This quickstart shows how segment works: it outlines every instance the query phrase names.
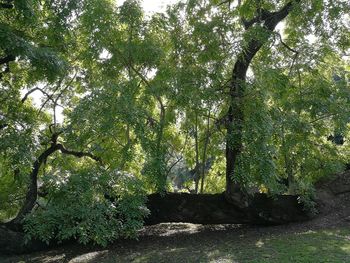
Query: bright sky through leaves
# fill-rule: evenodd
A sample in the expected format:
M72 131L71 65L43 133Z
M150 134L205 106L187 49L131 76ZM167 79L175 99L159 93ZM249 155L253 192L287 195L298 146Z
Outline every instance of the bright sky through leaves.
M142 2L142 6L145 12L147 13L160 12L164 12L166 8L167 5L173 4L179 2L179 0L144 0L140 2ZM121 0L117 2L119 6L120 5L126 0Z
M144 10L146 14L150 14L158 12L165 12L167 5L170 5L179 2L179 0L143 0L142 3L143 10ZM35 103L39 108L41 104L41 99L42 95L40 91L39 91L32 93L31 97L32 97ZM63 122L63 113L61 108L58 108L56 113L57 115L57 121L61 123ZM126 0L119 0L121 1L117 1L118 6L122 5L125 1Z

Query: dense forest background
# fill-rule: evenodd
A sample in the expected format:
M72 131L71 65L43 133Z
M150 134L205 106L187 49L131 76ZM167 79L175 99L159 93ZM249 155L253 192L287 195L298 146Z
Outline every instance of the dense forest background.
M28 239L37 238L45 241L75 238L84 243L93 242L103 245L120 237L134 237L149 212L145 203L150 193L185 192L195 194L210 194L226 192L231 202L242 207L252 194L259 192L271 196L288 194L295 195L311 212L315 209L313 205L314 184L321 179L343 170L350 161L349 151L350 91L349 87L350 7L348 1L307 0L303 1L246 0L240 1L193 0L169 6L165 12L145 16L138 1L128 0L121 5L111 0L0 0L0 219L23 227Z

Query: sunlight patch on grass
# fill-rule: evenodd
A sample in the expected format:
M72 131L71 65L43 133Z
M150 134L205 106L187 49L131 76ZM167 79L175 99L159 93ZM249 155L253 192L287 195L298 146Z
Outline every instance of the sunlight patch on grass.
M87 262L91 262L97 259L98 258L102 257L108 253L109 251L107 250L103 250L105 251L97 251L88 253L81 255L78 256L70 260L69 263L74 263Z
M210 260L209 263L240 263L237 261L233 260L230 258L222 258L218 259Z
M51 257L45 257L42 262L44 263L48 263L55 262L62 260L63 261L66 255L64 254L60 254L62 255L58 255Z
M314 246L308 246L306 247L308 251L313 252L315 252L319 249Z
M259 248L263 246L264 244L264 242L260 239L256 242L255 246L256 244L256 247L260 247Z
M339 247L345 252L349 254L350 254L350 244L349 244Z

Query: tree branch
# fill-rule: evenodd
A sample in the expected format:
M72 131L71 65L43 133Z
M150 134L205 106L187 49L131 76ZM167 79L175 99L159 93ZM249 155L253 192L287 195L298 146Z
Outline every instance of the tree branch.
M41 92L47 96L49 100L52 100L52 97L46 92L42 89L38 87L36 87L30 90L25 94L21 100L22 105L27 99L28 99L29 95L36 91L37 90L41 91ZM9 125L6 123L2 124L0 124L0 130L1 130L7 127ZM1 78L1 72L0 74L0 80ZM0 62L1 64L1 60Z
M24 203L21 208L16 217L7 224L12 228L17 228L21 225L22 221L25 217L25 216L31 212L37 200L37 194L38 190L37 183L38 176L40 169L41 166L46 160L49 156L58 150L57 144L51 143L50 147L48 148L37 158L33 164L32 170L30 174L29 175L29 180L30 178L29 184Z
M338 115L338 113L327 113L329 114L325 114L320 116L315 119L310 121L309 123L312 124L321 120L332 117Z
M290 51L294 53L295 54L292 61L290 68L289 75L292 73L292 70L297 60L300 53L299 52L299 51L292 48L287 44L283 41L281 34L280 35L277 31L276 34L279 37L280 41L281 44ZM297 70L299 82L299 87L301 87L301 77L300 72L301 71Z
M100 163L102 163L102 162L101 158L94 155L88 152L76 151L66 149L62 144L57 144L58 149L64 154L71 155L72 155L79 158L86 157L88 157Z
M62 132L57 133L53 133L50 139L51 141L50 147L40 154L33 164L32 170L29 176L30 181L29 182L29 186L26 195L24 203L16 217L8 223L10 228L18 229L26 215L30 213L34 207L37 200L38 192L38 183L37 183L39 172L41 167L46 161L48 157L57 151L61 151L61 153L75 156L79 158L88 157L102 164L102 160L98 157L97 157L90 153L74 151L66 149L61 143L57 143L58 137Z
M281 34L277 32L274 33L279 37L279 38L282 45L290 51L294 53L299 54L299 51L296 50L292 48L287 44L283 41Z
M243 20L243 23L246 30L248 29L256 23L259 22L264 22L264 27L265 27L269 30L273 30L277 23L284 19L289 13L295 1L297 3L301 1L299 0L293 0L289 2L279 10L274 12L271 12L265 9L261 8L260 7L257 11L257 15L253 18L249 20Z
M232 0L225 0L221 2L217 5L220 6L226 4L228 4L229 9L230 8Z
M27 92L21 100L22 103L24 103L27 99L29 95L38 90L48 97L48 99L53 101L52 96L42 89L38 87L36 87L32 89Z
M38 116L43 109L48 101L50 100L54 103L53 97L55 93L60 87L63 80L63 78L60 78L59 82L58 80L58 83L52 93L41 106L38 112Z

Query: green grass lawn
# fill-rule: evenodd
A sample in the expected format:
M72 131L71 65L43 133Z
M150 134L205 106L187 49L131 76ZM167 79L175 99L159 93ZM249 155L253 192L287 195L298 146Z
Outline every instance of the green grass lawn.
M199 232L188 234L173 235L153 237L126 245L117 244L105 249L85 250L70 248L62 248L55 251L42 252L30 255L10 258L0 258L0 262L99 262L103 263L122 262L224 262L247 262L266 263L274 262L278 263L289 262L295 263L302 262L318 263L323 262L350 262L350 229L344 228L312 231L290 234L275 234L252 232L246 234L223 230L219 231Z
M334 230L302 233L298 234L289 234L285 235L256 238L248 238L246 241L243 236L239 239L227 236L226 238L215 240L207 240L206 244L200 240L196 241L195 239L182 243L178 243L173 246L148 247L128 256L119 257L112 252L108 252L100 258L105 262L120 262L121 258L126 262L255 262L259 263L268 262L308 262L312 263L321 262L350 262L350 231L343 229Z

